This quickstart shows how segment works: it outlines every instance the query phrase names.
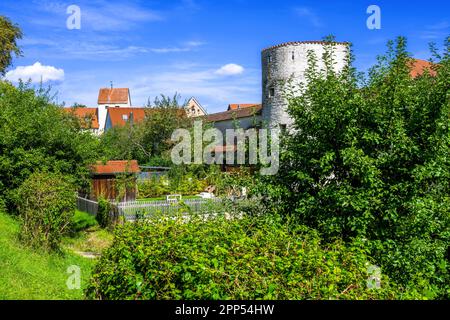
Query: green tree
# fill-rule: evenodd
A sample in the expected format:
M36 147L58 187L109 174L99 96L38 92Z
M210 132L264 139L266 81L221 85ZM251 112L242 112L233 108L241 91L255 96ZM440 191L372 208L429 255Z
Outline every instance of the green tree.
M135 159L144 164L155 162L162 163L166 165L170 163L169 151L173 145L170 140L173 131L179 128L187 128L191 126L191 121L187 116L183 106L179 101L179 95L175 94L172 98L163 95L155 98L153 102L149 101L145 113L146 115L143 121L132 124L128 123L124 126L110 129L102 136L102 145L104 149L104 153L109 155L109 158L116 159Z
M171 148L173 144L170 140L173 132L177 129L190 127L191 123L190 119L188 118L184 108L185 103L183 104L179 103L180 97L177 93L171 98L163 95L154 99L153 103L148 102L147 116L143 124L143 144L147 146L153 156L161 156Z
M285 191L284 211L297 217L299 221L319 230L326 239L342 238L349 240L355 237L368 240L368 245L377 261L394 279L403 285L419 286L431 297L448 296L450 279L448 256L450 240L450 199L449 195L450 185L450 47L447 39L444 51L433 68L438 74L433 77L427 72L414 80L410 75L411 59L406 50L406 39L400 38L395 42L389 42L388 51L370 71L368 79L361 78L351 66L351 56L347 67L340 73L333 72L333 44L329 44L322 58L309 55L308 85L302 86L303 96L294 96L288 92L290 114L295 121L295 129L287 136L282 154L280 174L276 179ZM318 59L325 60L325 68L317 71Z
M21 222L21 228L20 237L23 242L30 246L43 248L47 250L58 250L62 236L68 231L73 216L75 211L75 188L71 182L71 177L58 174L35 172L23 182L17 191L17 203L19 215Z
M5 201L8 209L12 212L16 210L14 199L15 191L34 171L59 172L73 176L77 187L84 188L89 188L89 164L94 163L98 157L98 141L92 134L83 131L70 115L63 111L62 108L52 103L49 90L39 89L32 89L28 84L20 84L17 88L6 82L0 81L0 198Z
M6 70L12 63L13 55L20 56L22 53L16 41L22 38L22 33L21 29L8 18L0 15L0 74L3 75L5 74Z

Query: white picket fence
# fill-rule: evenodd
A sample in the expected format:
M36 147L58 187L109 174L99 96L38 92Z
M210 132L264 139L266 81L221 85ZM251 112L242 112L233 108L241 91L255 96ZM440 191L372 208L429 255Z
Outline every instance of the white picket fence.
M151 201L136 201L113 203L111 215L117 215L124 218L127 221L134 221L140 218L150 218L154 215L158 214L167 215L174 215L180 213L186 213L191 212L200 213L198 212L208 213L209 209L221 202L221 198L214 198L212 199L188 199L179 201L175 200ZM92 215L96 215L98 211L98 203L81 197L77 197L77 209L88 213Z
M215 198L213 199L188 199L180 201L139 201L123 202L115 204L118 210L118 214L123 217L128 221L133 221L140 218L149 218L156 214L169 215L174 215L178 213L188 213L189 211L199 213L199 212L206 213L216 204L221 202L221 198Z

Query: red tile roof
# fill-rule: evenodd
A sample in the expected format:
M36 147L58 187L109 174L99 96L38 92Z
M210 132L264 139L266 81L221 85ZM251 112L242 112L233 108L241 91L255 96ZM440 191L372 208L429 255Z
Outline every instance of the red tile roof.
M436 72L433 68L434 64L430 62L424 60L418 59L413 59L410 64L410 74L412 78L415 78L421 75L426 71L424 70L428 70L431 76L436 76Z
M129 103L129 89L127 88L102 88L99 90L98 103L99 104L125 104Z
M97 108L90 108L76 107L74 108L63 108L64 112L70 113L79 118L82 126L84 128L94 129L98 129L99 127L98 116Z
M112 127L120 126L124 126L126 123L132 119L134 123L139 122L145 119L145 112L146 108L139 108L135 107L129 108L121 108L109 107L107 110Z
M115 161L107 161L106 164L100 161L95 164L91 166L91 173L98 175L111 175L123 173L139 173L140 171L137 160L117 160Z
M235 119L250 117L254 115L258 115L260 114L262 109L262 105L257 105L253 107L249 107L241 109L231 110L223 112L212 114L210 114L204 117L205 120L209 122L217 122Z
M229 151L237 152L237 146L235 145L226 145L224 146L218 146L214 147L213 151L216 153L223 153Z
M244 109L242 108L255 107L259 106L262 104L258 104L252 103L254 104L229 104L228 109L228 111L231 110Z

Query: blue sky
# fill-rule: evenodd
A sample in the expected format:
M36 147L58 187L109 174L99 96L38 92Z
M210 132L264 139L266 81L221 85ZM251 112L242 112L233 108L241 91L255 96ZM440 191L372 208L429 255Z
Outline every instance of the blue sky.
M397 0L343 1L336 0L306 1L244 0L112 1L99 0L81 1L20 1L1 0L0 14L7 16L20 25L25 35L20 43L25 56L15 60L8 77L13 80L21 75L38 74L58 92L58 101L69 105L76 102L95 107L99 88L108 86L112 80L115 87L130 87L133 105L140 106L161 93L172 95L177 91L184 99L194 95L210 112L223 111L229 103L249 103L261 101L260 76L260 51L266 47L288 41L319 40L329 34L334 34L338 41L353 42L357 69L364 70L373 64L377 55L384 52L386 41L400 35L408 36L410 52L417 58L429 59L428 43L432 41L442 45L444 38L450 34L450 2L442 0L416 1ZM78 5L81 10L81 30L69 30L66 26L68 5ZM378 5L381 10L381 30L369 30L366 25L368 5Z

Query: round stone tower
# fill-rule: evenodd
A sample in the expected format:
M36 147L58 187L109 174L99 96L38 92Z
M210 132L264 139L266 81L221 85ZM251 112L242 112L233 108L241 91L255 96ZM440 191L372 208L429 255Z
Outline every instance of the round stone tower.
M281 44L262 50L262 98L263 104L262 117L264 122L271 127L279 126L283 128L289 127L293 122L287 112L287 108L288 104L284 96L286 87L289 83L295 86L300 83L305 82L305 74L308 64L308 51L312 51L316 55L319 69L324 67L322 56L325 50L325 46L331 44L320 41L307 41L303 42L291 42ZM348 52L348 43L341 43L333 42L333 55L335 63L335 71L339 71L343 69Z

